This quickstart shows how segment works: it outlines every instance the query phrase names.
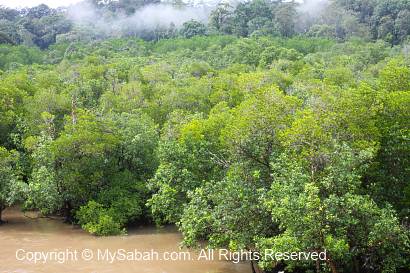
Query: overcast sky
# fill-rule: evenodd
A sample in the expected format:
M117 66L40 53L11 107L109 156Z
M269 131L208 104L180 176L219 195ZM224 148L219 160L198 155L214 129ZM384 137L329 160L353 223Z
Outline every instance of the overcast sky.
M62 6L67 6L74 3L80 2L82 0L0 0L0 5L8 7L16 8L17 7L31 7L36 6L43 3L49 6L54 8Z

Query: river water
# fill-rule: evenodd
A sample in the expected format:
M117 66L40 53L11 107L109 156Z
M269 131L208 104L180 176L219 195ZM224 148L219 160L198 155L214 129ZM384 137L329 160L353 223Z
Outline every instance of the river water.
M89 234L77 227L65 224L59 219L38 218L32 219L25 216L15 208L3 211L3 217L8 223L0 226L0 273L38 273L65 273L80 272L88 273L101 272L130 273L134 272L139 273L247 273L251 272L249 263L241 263L235 264L230 261L223 261L215 254L212 260L211 255L198 261L198 252L189 251L189 257L185 254L177 254L188 250L178 248L181 241L181 234L173 227L167 227L158 229L154 227L141 227L129 230L127 236L96 237ZM50 253L51 260L44 262L44 257L37 262L28 261L35 252L45 254ZM122 258L112 260L103 258L105 253L114 253L124 250ZM145 253L145 261L141 261L141 257L138 257L137 253ZM91 250L87 253L86 259L82 256L85 250ZM158 256L152 254L149 258L147 252L151 253L156 252ZM90 251L94 257L90 258ZM56 253L60 255L58 260ZM170 262L169 259L176 259Z

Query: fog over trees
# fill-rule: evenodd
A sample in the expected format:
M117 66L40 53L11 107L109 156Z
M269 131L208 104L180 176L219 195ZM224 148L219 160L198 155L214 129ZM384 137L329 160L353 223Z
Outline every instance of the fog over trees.
M325 0L287 1L274 0L206 2L193 2L185 3L181 1L137 0L100 1L86 0L64 8L52 9L45 5L17 10L2 8L0 12L0 42L14 44L35 45L41 48L46 48L57 42L73 42L104 39L111 37L137 37L147 40L178 37L185 28L190 32L210 35L219 34L231 34L243 37L268 35L290 37L296 35L331 38L343 41L353 36L357 36L370 40L381 39L393 44L398 44L404 41L410 32L410 9L407 1L363 1ZM196 24L188 23L193 20Z

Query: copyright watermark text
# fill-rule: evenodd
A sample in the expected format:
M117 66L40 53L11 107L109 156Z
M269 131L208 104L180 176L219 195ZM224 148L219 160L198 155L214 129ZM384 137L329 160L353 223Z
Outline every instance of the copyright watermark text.
M65 263L82 261L89 262L102 262L106 263L127 262L158 261L212 261L216 260L223 261L230 261L234 263L238 263L242 261L278 260L314 260L326 260L326 251L320 252L274 252L268 249L261 253L242 250L233 252L226 249L202 249L195 254L189 251L182 251L160 252L153 250L143 251L136 249L129 250L125 249L90 249L86 248L81 250L75 249L63 249L48 251L37 251L22 249L16 249L15 256L17 261L26 262L36 264L57 263L61 264Z

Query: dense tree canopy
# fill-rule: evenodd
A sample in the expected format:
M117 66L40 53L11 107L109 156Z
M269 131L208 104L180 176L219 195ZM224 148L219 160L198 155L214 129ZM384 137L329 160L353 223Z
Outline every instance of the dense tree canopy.
M183 1L137 0L103 1L86 0L69 8L52 9L45 5L19 10L0 7L0 43L11 44L35 45L41 48L47 48L57 42L75 42L79 40L99 40L109 37L137 37L147 40L155 40L180 36L187 37L217 33L232 34L243 37L258 36L274 36L289 37L297 35L332 38L346 40L353 36L365 37L367 39L381 39L393 44L398 44L406 40L410 34L410 3L406 0L383 1L341 0L322 0L286 1L278 0L224 1L216 5L208 4L190 4ZM165 21L172 20L167 24L147 21L139 26L138 18L155 16L145 11L147 7L156 7L160 10L166 8L168 12L161 15ZM190 17L181 23L178 13L185 10ZM195 12L189 8L198 8Z
M58 214L95 235L123 234L132 223L177 224L186 246L195 247L205 242L211 247L257 251L327 251L327 259L323 262L260 260L259 264L266 272L279 268L301 272L406 272L410 269L409 228L410 206L410 68L408 15L410 10L409 1L325 1L315 12L292 1L253 0L236 4L222 3L210 11L209 22L189 20L178 26L145 30L130 35L122 33L114 37L96 32L91 36L92 25L74 23L65 17L65 9L50 9L44 5L24 10L0 9L0 96L0 212L17 203L24 209L35 209L45 215ZM146 4L159 4L155 1L87 1L101 14L115 21L130 17Z

